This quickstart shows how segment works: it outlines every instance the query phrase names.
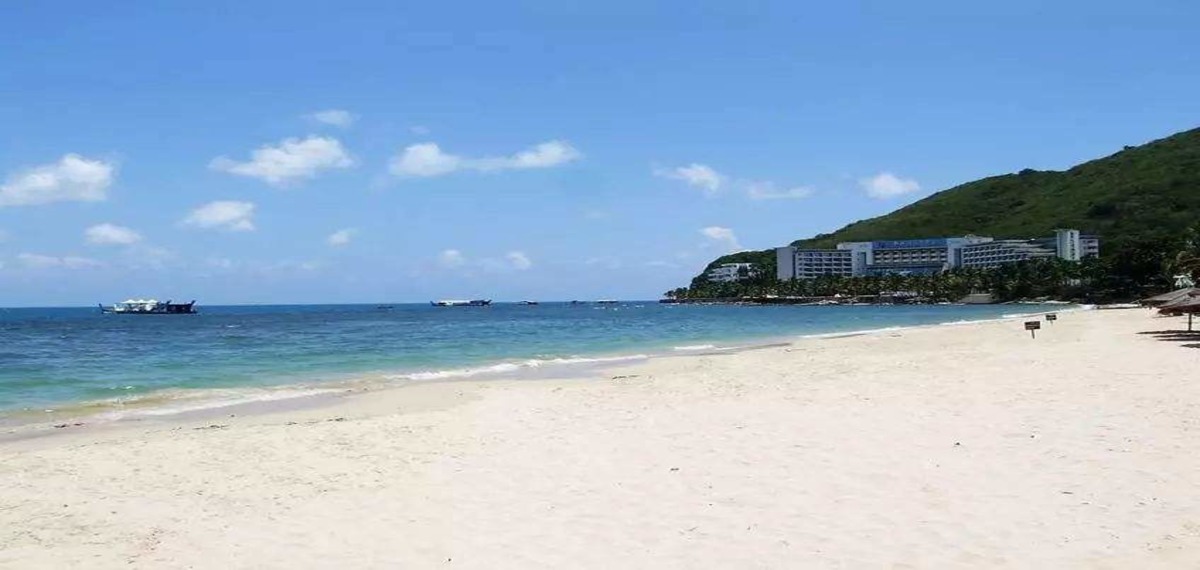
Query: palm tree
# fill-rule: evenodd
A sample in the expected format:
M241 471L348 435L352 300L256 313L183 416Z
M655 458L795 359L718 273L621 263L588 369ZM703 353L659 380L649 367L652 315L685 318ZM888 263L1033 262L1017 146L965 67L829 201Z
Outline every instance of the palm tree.
M1185 276L1194 282L1200 274L1200 222L1187 229L1181 249L1175 256L1170 264L1171 273L1175 274L1170 277Z

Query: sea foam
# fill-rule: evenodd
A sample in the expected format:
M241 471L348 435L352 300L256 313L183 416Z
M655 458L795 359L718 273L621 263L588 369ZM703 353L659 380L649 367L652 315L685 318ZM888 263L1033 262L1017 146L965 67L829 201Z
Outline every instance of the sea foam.
M456 378L463 378L490 375L501 375L550 366L589 365L618 363L644 360L651 357L646 354L635 354L631 355L606 357L570 357L531 359L480 366L422 371L383 375L384 380L399 381L425 381Z

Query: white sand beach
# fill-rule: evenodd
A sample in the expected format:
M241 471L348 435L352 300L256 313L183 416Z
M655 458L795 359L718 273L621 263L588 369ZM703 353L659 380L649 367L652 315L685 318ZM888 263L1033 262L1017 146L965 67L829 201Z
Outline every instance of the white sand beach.
M37 568L1198 568L1200 562L1200 340L1138 333L1179 328L1185 323L1137 309L1067 313L1032 340L1019 320L921 328L848 337L801 339L791 344L733 353L665 357L576 379L439 382L353 395L316 407L249 415L171 418L51 430L49 436L0 439L0 568Z

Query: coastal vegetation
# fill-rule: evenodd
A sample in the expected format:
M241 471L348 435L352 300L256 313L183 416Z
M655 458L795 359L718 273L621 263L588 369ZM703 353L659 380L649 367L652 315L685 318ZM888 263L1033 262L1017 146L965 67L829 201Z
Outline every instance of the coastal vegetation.
M962 268L931 275L891 275L858 277L823 276L816 279L779 281L770 274L734 282L711 282L699 277L688 287L667 291L666 298L678 300L722 300L778 298L815 298L839 296L898 302L957 302L972 294L987 293L1000 302L1028 299L1053 299L1086 302L1109 302L1138 298L1148 290L1159 290L1170 287L1170 282L1151 256L1139 257L1135 255L1088 259L1075 263L1055 258L1044 258L1006 265L994 269ZM1126 275L1139 275L1143 277L1130 279Z
M992 292L999 301L1040 296L1100 302L1126 300L1171 286L1174 274L1200 272L1200 129L1192 129L1061 171L1027 170L970 182L938 193L886 215L852 223L837 231L791 242L800 247L829 248L840 242L959 236L971 234L1005 238L1027 238L1053 235L1054 228L1076 228L1101 237L1101 257L1072 266L1037 260L988 271L957 270L934 276L902 276L818 279L808 283L776 282L775 250L738 252L715 259L703 272L723 263L750 262L761 268L759 277L735 283L708 283L702 273L687 287L670 292L673 297L690 299L749 296L757 292L786 295L797 291L852 295L859 291L923 291L930 299L953 300L961 292Z

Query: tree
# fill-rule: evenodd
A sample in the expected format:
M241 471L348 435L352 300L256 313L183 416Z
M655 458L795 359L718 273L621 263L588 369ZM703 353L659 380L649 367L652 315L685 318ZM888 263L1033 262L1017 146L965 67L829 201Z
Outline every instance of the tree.
M1197 222L1186 231L1179 250L1172 260L1169 273L1178 275L1185 275L1195 282L1200 275L1200 222Z
M1053 256L1006 264L992 269L960 268L931 275L888 274L880 276L845 277L834 275L822 275L815 279L778 281L772 272L751 272L739 281L716 284L698 276L688 288L680 288L667 293L668 298L685 299L759 298L769 295L804 297L843 295L852 297L875 296L911 292L927 302L957 301L971 293L990 292L997 301L1046 298L1099 303L1131 300L1168 289L1173 285L1175 275L1185 274L1200 279L1200 223L1195 223L1180 238L1158 237L1116 244L1103 258L1086 258L1079 262L1070 262Z

